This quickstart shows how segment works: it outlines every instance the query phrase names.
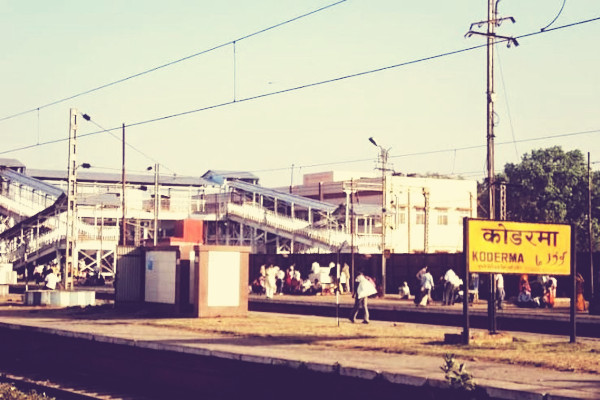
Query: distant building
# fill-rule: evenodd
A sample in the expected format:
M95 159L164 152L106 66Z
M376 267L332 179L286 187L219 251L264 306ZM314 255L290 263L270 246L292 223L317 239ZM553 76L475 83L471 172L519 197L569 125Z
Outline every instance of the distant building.
M462 251L463 217L477 217L477 182L473 180L420 176L415 175L407 176L395 174L386 177L386 216L385 223L386 249L396 253L433 252L453 252ZM348 233L353 226L355 235L382 234L382 177L360 177L366 174L358 174L354 177L345 176L342 181L335 178L340 175L332 171L304 175L303 185L289 187L290 193L330 203L339 206L338 215ZM350 223L354 214L354 225Z

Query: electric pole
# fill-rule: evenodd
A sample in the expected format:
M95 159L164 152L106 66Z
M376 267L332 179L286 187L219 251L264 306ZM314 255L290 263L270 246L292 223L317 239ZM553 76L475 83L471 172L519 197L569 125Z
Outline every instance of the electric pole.
M486 156L488 187L488 205L489 219L493 220L496 216L495 187L494 156L494 120L495 116L494 105L495 96L494 85L494 47L496 40L506 41L508 47L512 44L518 47L518 42L513 37L501 36L496 34L496 27L499 27L503 21L508 20L514 23L515 21L513 17L509 17L499 18L497 14L497 4L499 0L488 0L488 11L487 20L473 23L465 36L479 35L487 37L487 86L486 95L487 101L486 120L487 158ZM490 298L488 301L488 312L490 321L490 325L489 329L490 333L496 333L495 292L495 277L491 272L489 285L490 293ZM472 27L476 26L480 28L487 24L487 32L482 32L474 31Z
M389 152L390 148L386 149L380 145L377 144L373 137L370 137L369 140L372 144L380 149L379 159L378 160L380 165L378 168L382 173L382 197L381 220L382 229L381 238L381 262L382 284L382 293L384 297L386 293L386 232L387 228L386 224L387 212L387 184L386 179L387 171L389 170L387 165Z
M589 247L589 253L590 275L590 283L591 293L592 297L595 297L596 293L594 289L594 279L593 256L593 242L592 219L592 204L591 200L592 194L592 181L590 156L590 152L588 152L588 225Z
M424 252L426 255L429 251L429 232L430 210L430 192L428 188L423 188L422 191L424 198Z
M122 199L121 197L122 203L122 215L121 242L122 246L126 246L126 201L125 197L126 187L125 161L125 143L126 145L125 136L125 125L123 122L122 127Z
M157 162L154 167L154 171L155 175L154 180L154 238L153 243L156 248L158 241L158 233L159 231L158 226L159 212L160 204L159 181L159 165Z
M77 168L76 161L76 156L77 118L78 114L77 109L73 108L70 111L69 138L68 175L67 204L67 226L65 250L65 261L62 273L62 283L65 290L73 290L73 272L77 263L77 245L76 241L77 237L76 192L76 172Z

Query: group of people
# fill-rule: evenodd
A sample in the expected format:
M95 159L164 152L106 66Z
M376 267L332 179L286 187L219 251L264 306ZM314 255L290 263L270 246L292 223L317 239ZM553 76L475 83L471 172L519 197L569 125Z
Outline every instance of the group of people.
M439 281L438 287L441 292L442 305L453 305L465 293L460 291L463 281L450 267ZM436 287L433 277L428 266L424 266L416 275L417 284L419 288L419 290L414 300L417 306L425 306L431 303L433 299L433 291Z
M463 281L452 268L447 269L444 275L440 277L438 283L436 284L428 266L424 266L416 275L416 282L419 289L414 299L416 306L425 306L431 303L434 297L434 289L443 306L452 305L462 300L464 295L469 295L469 291L465 290ZM494 304L498 309L502 309L505 297L504 280L502 274L494 274L495 294ZM470 287L473 294L478 293L479 285L479 275L474 272L471 276ZM406 281L398 291L402 298L409 298L410 293ZM472 301L470 297L469 301Z
M350 277L349 266L346 264L340 269L339 286L331 276L331 270L335 267L335 263L331 262L328 266L321 266L316 260L311 267L311 271L306 279L303 279L301 273L294 264L290 265L286 271L275 265L261 265L258 277L254 280L250 286L250 292L257 294L264 294L267 298L271 298L275 295L292 294L316 295L333 293L337 288L341 294L350 292Z
M39 284L43 283L42 289L49 290L55 290L60 281L59 277L55 270L57 266L43 265L36 265L33 270L32 278L35 282Z
M341 293L349 293L351 281L349 267L346 263L340 270L339 279L334 279L331 274L336 265L332 262L324 267L315 261L307 278L303 279L299 270L292 264L285 270L273 265L262 265L258 276L252 283L250 287L251 292L271 298L275 295L288 294L317 294L334 293L336 289ZM463 296L469 295L469 291L465 290L463 280L449 267L436 284L428 266L424 266L416 275L418 289L413 300L417 306L426 306L432 302L435 288L437 300L441 299L442 305L451 305L462 300ZM557 290L557 280L554 276L540 275L531 281L526 273L520 276L516 306L534 308L545 307L554 308ZM360 272L356 277L354 294L355 302L350 319L354 323L360 309L364 309L364 322L368 324L369 318L367 299L377 293L377 287L373 279ZM493 279L495 297L493 300L495 308L502 309L506 295L503 274L495 273ZM577 288L577 310L585 311L587 306L583 296L583 279L579 273L576 278ZM406 281L397 289L401 299L412 299L408 283ZM470 277L472 292L477 293L479 288L479 275L473 272ZM52 276L49 284L52 285Z
M536 308L545 308L543 307L553 308L555 304L557 281L554 277L546 275L539 275L535 281L530 282L527 273L520 276L519 285L519 292L516 304L521 307Z

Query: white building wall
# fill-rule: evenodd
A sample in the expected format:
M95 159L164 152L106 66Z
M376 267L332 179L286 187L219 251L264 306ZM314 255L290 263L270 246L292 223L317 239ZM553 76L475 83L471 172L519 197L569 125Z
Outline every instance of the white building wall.
M395 176L387 178L387 225L386 247L397 253L424 252L425 234L425 227L424 223L425 205L424 189L429 191L429 247L428 252L451 252L462 251L462 217L476 217L477 185L476 181L468 180Z

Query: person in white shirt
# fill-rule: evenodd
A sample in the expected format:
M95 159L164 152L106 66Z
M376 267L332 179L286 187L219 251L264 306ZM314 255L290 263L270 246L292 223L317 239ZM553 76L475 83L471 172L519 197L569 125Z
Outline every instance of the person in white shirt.
M361 307L362 307L364 311L363 320L364 325L369 323L368 297L378 292L375 286L370 280L366 278L362 272L360 272L355 281L357 285L354 295L355 302L350 319L351 322L354 323Z
M453 305L455 300L456 294L462 283L462 278L461 280L452 269L448 269L444 277L444 286L443 301L443 305Z
M48 290L55 290L56 286L59 281L59 279L52 269L46 276L45 279L45 289Z
M266 269L265 286L265 292L267 299L271 299L276 291L276 278L278 267L274 267L273 265L269 265Z
M496 288L496 304L498 309L503 309L502 301L503 303L505 296L504 282L502 274L497 273L494 276Z
M434 287L434 282L433 277L429 271L428 266L426 270L421 277L421 285L420 296L416 302L417 306L422 305L420 306L425 306L432 301L431 297L431 293Z
M410 289L406 281L404 281L402 286L400 286L398 290L401 299L409 299L410 297Z

